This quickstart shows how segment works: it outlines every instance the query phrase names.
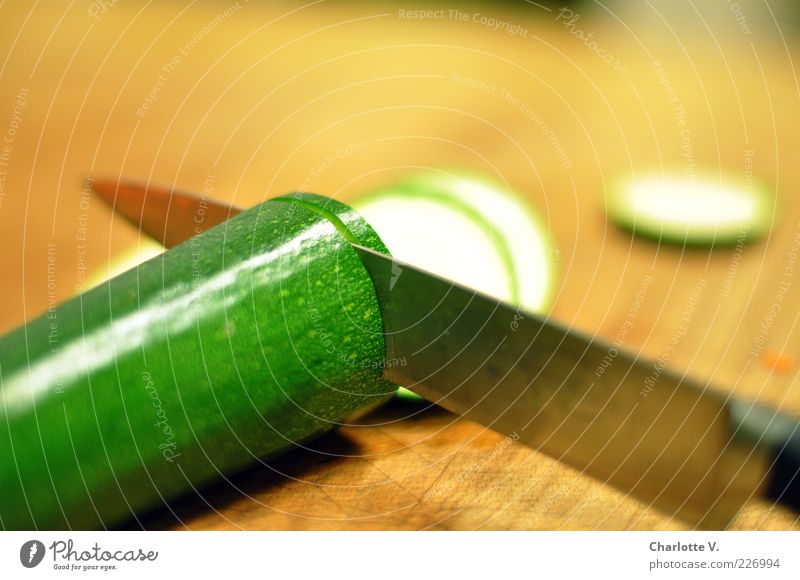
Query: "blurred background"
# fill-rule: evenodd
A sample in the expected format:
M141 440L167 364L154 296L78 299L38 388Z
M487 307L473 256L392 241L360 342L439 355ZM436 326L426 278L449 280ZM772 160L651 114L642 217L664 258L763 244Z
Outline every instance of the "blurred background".
M739 393L800 415L796 368L768 368L750 351L768 319L767 347L779 353L799 354L800 282L791 278L800 232L800 163L799 4L795 2L666 0L545 2L237 1L154 2L98 1L4 3L0 9L0 263L0 332L7 331L81 290L121 259L154 251L153 245L83 190L84 176L126 177L199 192L246 207L291 190L316 191L347 201L424 168L464 168L506 184L536 207L560 250L554 317L611 340L618 335L645 277L654 277L625 345L655 359L679 336L670 364ZM322 445L358 450L336 470L312 455L297 456L207 493L206 500L181 506L178 521L154 519L153 527L490 528L682 528L678 523L530 451L513 447L487 459L500 437L440 412L358 434L345 430ZM650 173L684 176L695 173L744 180L754 176L778 196L779 210L767 237L744 248L681 248L637 239L606 221L603 195L621 181ZM755 504L738 519L740 529L785 528L796 525L793 515ZM420 502L427 488L453 481L465 469L471 475L432 501ZM688 327L680 322L699 280L707 282ZM781 316L768 318L777 301Z

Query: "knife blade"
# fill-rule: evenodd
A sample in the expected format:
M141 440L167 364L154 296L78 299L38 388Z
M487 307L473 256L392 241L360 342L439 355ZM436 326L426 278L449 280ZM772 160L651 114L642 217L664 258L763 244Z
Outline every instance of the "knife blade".
M169 249L241 213L241 208L219 202L205 195L198 195L152 184L142 184L106 179L87 178L87 185L102 200L141 231Z
M667 513L706 528L724 528L749 498L763 497L800 510L800 429L796 421L771 409L732 399L709 385L672 372L556 322L532 314L366 248L353 244L374 284L383 317L386 351L384 377L451 411L515 439ZM200 233L186 217L198 213L202 204L215 205L218 221L203 221L205 230L238 211L217 202L163 188L96 180L92 188L112 202L127 219L169 247ZM165 209L180 208L170 219L154 214Z

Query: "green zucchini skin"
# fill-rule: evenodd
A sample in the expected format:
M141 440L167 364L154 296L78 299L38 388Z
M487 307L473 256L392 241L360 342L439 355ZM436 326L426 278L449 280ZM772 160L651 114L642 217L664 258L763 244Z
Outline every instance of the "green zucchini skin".
M351 208L322 196L295 194L266 202L65 303L0 339L0 525L7 529L97 529L111 526L330 430L352 413L388 398L397 389L379 376L385 355L380 312L371 280L348 240L386 252L378 236Z

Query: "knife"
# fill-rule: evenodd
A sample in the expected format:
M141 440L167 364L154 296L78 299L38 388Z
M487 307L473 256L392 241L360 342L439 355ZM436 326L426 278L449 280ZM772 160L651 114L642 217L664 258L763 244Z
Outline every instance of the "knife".
M800 510L800 430L796 421L771 409L734 400L705 384L692 381L548 319L518 309L356 243L351 243L373 286L381 316L385 346L383 379L406 387L434 403L506 435L559 460L654 507L702 528L725 528L746 501L759 496ZM244 211L205 197L137 183L98 180L89 183L92 190L141 230L171 249Z

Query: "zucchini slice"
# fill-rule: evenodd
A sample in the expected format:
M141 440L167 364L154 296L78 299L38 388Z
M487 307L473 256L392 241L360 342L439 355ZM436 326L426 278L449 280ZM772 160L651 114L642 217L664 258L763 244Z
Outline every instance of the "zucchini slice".
M558 277L557 250L547 228L533 209L522 197L491 181L462 172L422 174L355 200L352 204L380 235L395 257L409 262L499 299L519 305L529 311L544 314L549 310L553 300Z
M607 215L619 226L643 237L680 244L701 246L730 245L758 239L769 231L775 214L775 195L765 187L746 182L736 183L713 180L673 178L659 176L624 183L608 192L606 197Z
M396 387L380 378L384 352L381 316L371 279L349 242L355 241L379 251L387 251L375 233L351 208L318 195L297 194L262 204L65 303L0 340L0 490L0 521L6 529L104 528L304 442L338 425L345 417L390 397Z
M146 261L162 254L165 250L164 246L146 236L141 236L135 249L126 252L113 258L104 269L99 269L90 273L81 288L81 290L87 290L95 287L141 264Z

